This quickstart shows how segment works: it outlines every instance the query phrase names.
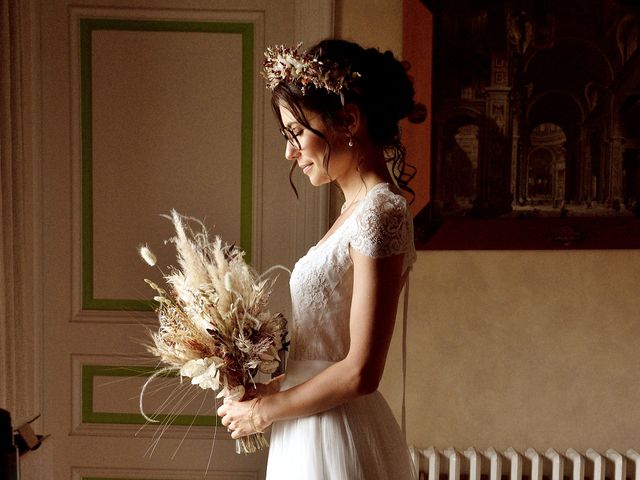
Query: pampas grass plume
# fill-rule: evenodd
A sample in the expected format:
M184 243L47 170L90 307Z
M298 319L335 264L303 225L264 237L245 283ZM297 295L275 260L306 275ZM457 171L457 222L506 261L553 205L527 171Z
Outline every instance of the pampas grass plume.
M232 292L233 290L233 278L231 272L227 272L224 277L224 284L225 288L228 292Z
M157 258L149 248L148 245L144 245L140 247L139 248L139 253L143 260L150 266L155 266L157 262Z

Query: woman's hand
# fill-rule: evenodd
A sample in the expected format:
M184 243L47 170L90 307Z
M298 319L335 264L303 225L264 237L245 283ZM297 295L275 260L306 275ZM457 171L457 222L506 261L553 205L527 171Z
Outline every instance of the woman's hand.
M258 397L262 397L267 396L280 391L281 385L285 377L285 374L282 374L272 379L266 383L257 383L254 385L250 385L246 387L245 394L242 400L247 400L252 399Z
M236 439L258 432L263 432L271 424L261 415L260 402L263 397L270 395L279 391L284 375L281 375L264 384L256 384L254 388L247 388L245 395L242 401L238 401L225 398L223 404L218 408L217 413L221 418L221 422L231 433L231 438Z
M217 412L221 419L222 425L226 427L234 440L251 434L264 432L270 423L265 420L260 413L260 402L263 397L257 397L250 400L241 401L237 401L225 398L223 405L218 408Z

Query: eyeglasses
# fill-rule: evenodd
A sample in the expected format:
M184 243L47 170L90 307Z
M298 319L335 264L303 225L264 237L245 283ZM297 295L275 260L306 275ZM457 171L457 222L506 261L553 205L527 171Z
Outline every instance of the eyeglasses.
M297 133L292 130L291 128L287 127L283 127L279 130L283 136L291 146L299 150L301 149L301 146L298 137L300 135L301 131Z

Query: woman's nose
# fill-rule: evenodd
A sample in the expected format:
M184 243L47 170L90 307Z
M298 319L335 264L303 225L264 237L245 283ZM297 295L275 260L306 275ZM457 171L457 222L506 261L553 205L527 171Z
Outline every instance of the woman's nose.
M285 158L292 161L296 159L299 155L300 150L289 142L287 141L286 145L285 154Z

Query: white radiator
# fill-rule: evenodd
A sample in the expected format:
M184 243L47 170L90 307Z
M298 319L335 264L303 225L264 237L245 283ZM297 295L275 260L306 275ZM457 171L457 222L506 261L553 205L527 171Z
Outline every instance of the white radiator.
M543 475L545 480L586 480L640 480L640 455L635 449L629 449L624 454L612 449L602 453L589 449L583 453L570 448L563 453L550 448L543 453L531 448L521 452L511 448L501 452L494 449L478 450L472 447L462 451L451 448L440 451L432 447L425 449L411 448L412 456L421 480L470 480L489 480L543 480Z

